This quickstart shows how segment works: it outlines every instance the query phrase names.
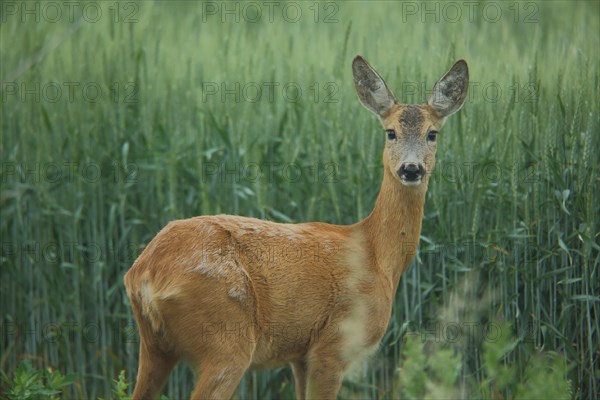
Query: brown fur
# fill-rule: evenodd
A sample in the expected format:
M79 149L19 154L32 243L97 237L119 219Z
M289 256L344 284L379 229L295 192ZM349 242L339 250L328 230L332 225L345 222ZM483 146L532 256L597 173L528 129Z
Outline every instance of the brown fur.
M198 217L171 222L155 236L125 276L125 286L138 324L140 336L140 361L133 399L154 398L159 394L172 368L181 360L187 360L197 367L199 377L191 398L230 398L247 368L261 368L290 363L293 369L297 398L334 399L339 390L344 372L349 365L375 349L386 330L399 279L414 257L419 239L428 174L419 186L404 186L395 172L402 152L400 139L396 144L387 143L384 152L384 174L381 190L372 213L365 219L353 225L343 226L321 223L281 224L244 217L223 215ZM398 104L394 97L391 108L382 108L381 104L370 104L368 108L379 111L384 128L397 130L400 135L412 135L412 147L424 143L428 130L440 128L444 121L428 106L406 106ZM357 58L357 86L364 78L376 89L390 90L378 86L379 76L369 75L369 65ZM420 152L426 170L431 171L434 165L435 148L425 146ZM390 101L370 95L368 89L362 88L371 101Z

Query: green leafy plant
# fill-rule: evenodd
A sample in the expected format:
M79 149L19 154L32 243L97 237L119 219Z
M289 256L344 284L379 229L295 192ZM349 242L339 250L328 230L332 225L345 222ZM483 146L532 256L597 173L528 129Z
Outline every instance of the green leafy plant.
M113 387L112 392L115 399L120 400L129 400L132 398L128 394L128 389L130 385L126 378L125 371L121 370L118 376L118 378L113 380ZM159 400L169 400L167 396L161 394Z
M7 376L3 370L1 373L1 378L3 382L7 387L5 391L5 397L11 400L44 399L59 399L64 392L64 389L75 382L76 378L75 374L62 375L59 371L48 369L44 371L37 370L32 366L30 361L27 360L22 362L14 372L12 379Z
M475 399L497 398L502 399L569 399L573 398L571 381L567 378L568 369L564 357L554 352L540 352L527 359L524 371L520 372L519 367L508 362L508 358L518 345L518 340L512 335L510 325L498 323L500 335L483 343L481 358L482 364L479 373L484 376L477 381L472 375L463 375L461 380L462 355L454 349L431 341L423 341L420 335L410 334L405 337L402 353L404 358L397 372L396 397L408 399L434 398L462 398L469 397Z
M451 397L457 397L458 392L456 383L461 371L462 361L459 355L451 349L438 349L431 353L425 350L425 345L420 336L411 334L406 336L403 346L404 361L401 367L397 370L400 384L400 393L402 398L413 399Z
M127 391L129 384L126 380L125 376L125 372L123 369L119 374L118 379L114 380L114 384L115 388L113 389L113 393L116 398L120 400L128 400L129 398Z

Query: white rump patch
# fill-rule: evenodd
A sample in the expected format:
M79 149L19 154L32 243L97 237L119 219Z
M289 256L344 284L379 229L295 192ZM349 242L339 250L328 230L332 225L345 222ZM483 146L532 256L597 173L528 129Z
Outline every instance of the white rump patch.
M144 279L141 285L140 292L142 308L143 313L147 315L150 313L150 309L152 308L152 304L154 295L153 289L151 284L148 280Z
M152 286L149 280L145 277L143 277L140 290L142 313L147 319L150 322L152 329L156 332L160 331L162 320L155 303L156 299L155 298L156 295Z

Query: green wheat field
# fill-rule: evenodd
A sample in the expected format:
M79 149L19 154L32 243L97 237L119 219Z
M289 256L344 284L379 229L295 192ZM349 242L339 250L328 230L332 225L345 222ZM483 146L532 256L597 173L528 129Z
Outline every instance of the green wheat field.
M469 61L471 85L463 110L449 119L439 136L436 168L427 195L420 246L413 263L400 282L389 327L378 351L345 380L340 399L454 398L562 398L595 399L600 395L600 159L600 3L594 1L460 2L341 1L207 2L4 2L0 4L1 153L0 392L11 398L126 398L136 380L138 344L137 329L124 291L123 276L148 241L170 220L206 214L228 213L285 222L320 221L351 225L369 214L379 190L385 134L376 118L359 104L354 88L350 63L357 53L369 59L403 103L424 103L436 80L460 57ZM293 398L293 380L289 366L246 373L235 398L270 399ZM182 363L172 374L164 392L169 399L187 398L194 383L194 372Z

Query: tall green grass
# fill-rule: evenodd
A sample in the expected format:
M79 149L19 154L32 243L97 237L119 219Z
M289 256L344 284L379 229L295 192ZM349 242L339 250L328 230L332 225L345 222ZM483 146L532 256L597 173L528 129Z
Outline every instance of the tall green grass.
M443 129L438 146L438 166L429 188L419 254L400 283L388 333L365 373L346 382L343 397L394 397L395 371L402 361L402 337L407 331L430 332L439 310L465 276L478 276L481 292L467 299L486 316L472 322L456 315L454 323L473 323L482 330L487 320L500 319L512 324L518 343L505 360L524 374L531 356L542 350L564 355L577 398L596 398L599 394L599 206L599 7L597 2L480 2L471 22L465 6L457 22L446 3L352 2L317 3L318 23L312 2L291 2L303 12L298 22L289 22L276 10L270 23L266 6L257 24L225 15L207 15L206 3L194 2L99 3L103 14L95 21L43 18L15 16L2 8L1 38L2 126L0 303L2 331L0 368L10 374L22 359L79 375L71 395L85 398L111 397L112 382L123 368L133 378L137 367L137 336L121 278L146 243L170 220L203 214L230 213L287 222L322 221L347 225L365 217L373 205L382 174L381 155L384 138L376 119L356 101L349 64L356 53L367 57L404 102L423 102L436 80L458 58L468 59L473 86L465 107ZM240 397L269 398L292 397L291 371L287 368L248 373L238 391ZM192 372L180 365L168 383L167 394L173 398L187 397L193 383ZM462 374L485 386L478 347L465 347ZM222 84L232 88L239 82L239 99L229 93L222 99ZM439 16L421 15L423 8L437 5ZM503 15L494 23L493 7L500 7ZM242 3L214 3L220 9ZM260 100L253 91L258 84L263 90ZM92 101L99 86L104 97ZM296 102L294 87L303 90ZM268 87L277 82L270 100Z

